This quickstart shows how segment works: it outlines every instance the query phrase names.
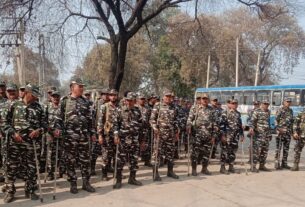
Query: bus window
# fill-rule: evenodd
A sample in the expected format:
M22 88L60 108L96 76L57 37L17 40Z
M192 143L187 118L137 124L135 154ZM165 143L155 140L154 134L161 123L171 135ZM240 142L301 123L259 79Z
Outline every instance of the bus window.
M218 91L213 91L209 93L210 100L211 98L215 98L216 97L220 103L221 101L222 103L221 98L221 93Z
M232 92L228 91L225 91L221 92L221 99L222 103L221 101L222 104L226 104L227 100L228 100L232 99Z
M251 105L254 103L252 102L256 100L256 95L254 91L245 91L244 94L244 104L247 105Z
M235 98L233 99L237 99L239 104L244 104L243 99L243 92L241 91L233 91L232 94L234 95L231 95Z
M257 94L257 101L261 101L260 102L264 100L266 100L270 101L270 91L258 91Z
M282 92L280 91L274 91L272 97L272 105L275 106L280 106L282 102Z
M305 105L305 90L302 90L301 103L302 107L303 106Z
M286 90L284 93L284 98L291 98L292 100L291 106L299 106L301 102L301 91L299 90Z

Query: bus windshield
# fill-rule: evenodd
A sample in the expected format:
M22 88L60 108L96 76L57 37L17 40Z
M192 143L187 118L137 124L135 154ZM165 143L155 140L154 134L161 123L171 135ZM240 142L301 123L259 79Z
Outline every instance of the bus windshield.
M301 95L301 91L299 90L288 90L287 92L287 89L284 93L284 98L291 98L292 101L291 106L298 106L300 105Z

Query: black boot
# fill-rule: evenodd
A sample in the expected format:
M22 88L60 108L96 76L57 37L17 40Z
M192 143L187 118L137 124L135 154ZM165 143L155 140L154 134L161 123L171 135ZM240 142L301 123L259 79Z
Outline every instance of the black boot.
M33 200L38 200L39 198L39 197L35 192L31 192L30 195L30 199Z
M282 162L281 168L283 169L287 169L290 170L291 168L292 167L288 166L287 162Z
M222 164L220 169L220 173L223 174L224 174L228 175L229 173L226 169L224 164Z
M0 182L5 182L5 179L3 175L0 175Z
M50 181L54 180L55 176L54 178L54 173L49 173L48 176L48 181Z
M231 173L235 173L234 165L233 164L229 164L229 169L227 170Z
M4 203L11 203L14 199L14 194L10 193L6 193L4 197Z
M136 171L131 171L130 174L129 181L128 179L128 184L139 186L142 186L142 183L141 182L136 180Z
M155 169L153 166L153 181L162 181L161 177L160 176L158 170L158 168Z
M192 176L197 176L197 163L196 162L192 162Z
M275 163L275 166L274 166L276 170L281 170L282 169L280 164L277 160Z
M256 164L253 164L253 168L250 168L251 172L258 173L259 173L259 171L256 167Z
M179 179L179 176L175 174L173 170L173 166L174 166L172 162L168 162L168 169L167 176L172 178L175 179Z
M114 173L114 170L111 163L112 163L111 160L112 162L112 158L109 158L108 161L108 163L106 167L108 173Z
M76 180L75 182L71 182L70 185L70 192L73 194L77 194L78 192Z
M116 182L113 186L113 189L120 189L122 185L122 172L123 171L119 170L117 172L116 178Z
M107 169L103 167L102 170L102 181L108 181L109 179L107 176Z
M95 168L96 166L96 160L92 160L91 163L91 176L95 176L96 174Z
M299 164L295 162L292 168L291 167L291 171L299 171Z
M202 167L201 173L207 175L211 175L211 174L207 167L207 164L203 164Z
M259 170L261 171L270 172L271 170L267 168L266 167L264 163L260 163Z
M82 189L86 191L91 193L95 192L95 190L91 185L89 181L90 180L85 179L87 180L83 180L83 182Z

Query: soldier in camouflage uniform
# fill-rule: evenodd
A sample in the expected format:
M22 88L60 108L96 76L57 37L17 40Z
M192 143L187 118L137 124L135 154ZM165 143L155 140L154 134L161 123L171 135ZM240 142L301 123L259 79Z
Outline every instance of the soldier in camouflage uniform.
M7 101L5 92L6 90L6 83L4 81L0 80L0 104L1 104ZM2 141L3 139L3 135L1 131L0 130L1 135L0 133L0 146L2 146L3 145ZM2 161L2 153L0 153L0 168L1 168L3 164ZM0 182L4 182L4 178L1 174L0 177ZM3 124L1 123L0 123L1 125Z
M96 102L95 104L94 113L94 122L95 128L97 128L97 124L99 117L98 119L99 112L103 104L104 104L110 101L109 100L108 94L109 90L107 89L102 89L100 96ZM95 166L96 168L96 163L98 156L102 154L102 150L101 146L98 141L93 143L92 144L92 148L91 167L91 175L96 175Z
M222 111L223 111L221 107L219 107L218 102L218 101L217 97L212 97L211 100L211 105L214 110L215 110L216 124L218 126L219 126L221 121L221 117ZM221 140L221 135L220 130L218 130L217 135L215 137L215 143L213 149L212 155L211 158L214 159L216 158L217 147Z
M192 175L197 176L196 168L198 162L202 162L202 166L203 168L202 173L207 175L211 174L207 168L209 163L209 157L211 150L212 144L215 140L215 134L217 131L217 125L215 111L212 107L208 105L209 103L209 99L208 94L203 94L199 96L201 97L201 102L196 106L192 107L189 114L187 122L187 129L188 133L191 133L192 124L196 133L193 142L192 153L191 157L192 163Z
M303 111L298 114L295 118L293 126L293 136L294 140L296 140L294 151L295 151L294 160L294 164L292 168L290 169L293 171L298 171L299 169L299 164L302 150L304 146L305 142L305 108Z
M234 164L234 162L236 158L236 153L238 149L238 145L239 139L240 139L242 143L244 139L241 115L239 111L237 111L238 103L239 102L236 99L230 100L229 105L229 109L223 111L221 116L221 120L220 127L222 134L222 140L226 145L226 146L223 151L222 149L221 160L221 167L220 172L224 174L228 174L225 168L225 163L229 163L229 168L228 172L235 173Z
M152 171L156 174L153 174L154 181L161 181L161 178L158 172L158 166L160 162L160 158L164 157L167 162L168 168L167 176L176 179L180 178L173 171L174 164L175 146L175 142L179 139L178 126L178 112L176 108L172 104L172 91L165 90L162 102L156 103L152 111L150 119L150 123L154 131L154 138L155 142L154 155L155 159L153 159L156 163L157 169Z
M1 158L0 163L0 168L2 168L5 175L6 168L5 164L7 159L6 158L7 148L7 144L6 135L4 132L4 128L6 124L6 120L8 112L11 106L18 98L17 90L18 90L16 85L14 84L8 84L6 88L7 99L5 102L1 103L0 104L0 141L1 145L0 152L1 152L0 157ZM3 175L0 175L0 182L4 182L5 180Z
M63 143L62 139L60 139L60 135L63 130L63 120L59 117L61 117L60 112L60 93L57 91L53 91L51 97L51 102L47 105L46 110L46 114L48 126L47 136L46 134L48 149L47 154L48 162L47 160L48 168L48 179L49 181L54 179L55 166L56 158L56 150L58 150L58 160L60 160L60 174L63 174L63 168L65 168L66 167L62 165L62 157L63 151L62 147L64 143ZM59 139L61 143L59 145L60 149L56 149L56 139Z
M3 202L8 203L13 201L16 190L15 186L16 176L18 172L18 166L20 161L19 156L24 155L26 159L27 174L25 184L25 196L33 200L36 200L40 198L35 194L35 188L37 176L36 175L37 171L35 163L35 159L34 144L37 148L40 146L41 136L46 130L46 123L42 106L38 102L38 98L40 95L38 86L37 87L28 83L23 101L17 101L11 105L7 115L7 119L5 129L9 136L7 163L6 193Z
M249 132L251 136L258 138L253 140L253 170L254 172L258 172L257 168L256 167L257 162L259 162L259 170L266 171L271 171L265 166L269 148L269 142L270 142L272 138L272 134L270 124L270 112L268 108L269 106L269 101L267 100L263 100L259 109L256 109L253 113L249 126L250 128Z
M129 166L130 174L128 182L130 184L139 186L143 184L136 180L136 172L138 169L138 159L140 147L140 136L139 138L140 133L143 128L143 124L141 112L139 108L135 105L136 101L136 96L133 92L129 92L125 98L125 105L118 110L118 126L120 126L119 131L119 139L115 140L115 144L119 144L118 151L116 182L113 189L117 189L121 188L122 178L122 171L125 163L129 161Z
M280 167L280 163L276 162L275 164L275 168L278 169L290 169L290 165L289 167L287 163L289 149L291 138L293 131L293 112L291 108L290 107L291 103L291 99L289 98L285 98L283 104L283 105L276 113L276 119L275 117L276 123L276 127L278 134L277 138L276 139L276 149L275 160L278 160L278 156L279 156L281 152L280 150L280 146L283 150L282 163Z
M61 119L64 120L64 127L65 139L64 144L67 162L67 168L68 180L71 186L69 191L73 194L78 193L77 184L77 178L75 170L76 163L76 159L78 156L80 164L82 177L83 182L82 189L89 192L95 192L95 189L91 186L89 182L90 178L90 151L89 146L90 138L92 141L96 141L95 132L93 125L91 112L90 107L90 103L83 96L84 85L81 79L76 78L71 81L70 86L71 94L63 98L60 105L61 115Z
M143 94L139 94L137 98L137 105L136 105L140 110L141 111L142 125L143 127L139 135L140 149L140 153L144 162L144 165L150 167L152 166L150 162L150 141L148 140L150 135L149 136L150 131L150 127L149 120L151 112L151 111L147 105L146 107L146 99L144 95Z
M97 130L99 137L98 143L102 145L102 180L108 180L107 176L107 172L113 172L113 169L109 168L111 167L111 161L114 157L115 150L114 141L114 137L118 135L119 131L118 120L117 122L118 116L118 111L117 100L118 92L114 89L113 89L109 91L109 99L110 101L102 105L98 113L98 117ZM111 169L111 171L108 170Z

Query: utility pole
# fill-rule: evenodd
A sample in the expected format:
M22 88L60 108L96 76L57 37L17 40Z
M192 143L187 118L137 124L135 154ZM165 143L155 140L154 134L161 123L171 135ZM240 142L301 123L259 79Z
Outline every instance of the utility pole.
M45 39L43 34L40 34L39 37L39 49L40 61L40 65L38 73L39 75L39 86L42 87L45 83ZM45 94L43 94L43 99L45 99Z
M258 82L259 69L260 65L260 50L258 53L257 65L256 68L255 82L255 86L257 86Z
M209 88L209 82L210 68L210 53L208 56L207 72L207 75L206 88Z
M20 77L21 75L20 83L21 85L25 85L26 76L25 73L24 56L24 47L25 49L24 36L25 33L24 22L22 18L20 20L20 36L21 44L19 48L20 52Z
M235 86L238 87L239 83L239 37L237 37L236 42L236 82Z

